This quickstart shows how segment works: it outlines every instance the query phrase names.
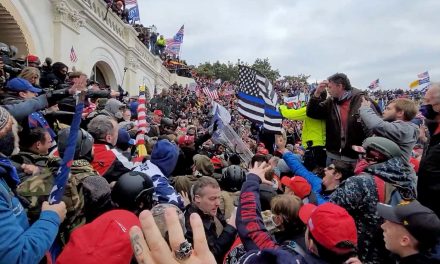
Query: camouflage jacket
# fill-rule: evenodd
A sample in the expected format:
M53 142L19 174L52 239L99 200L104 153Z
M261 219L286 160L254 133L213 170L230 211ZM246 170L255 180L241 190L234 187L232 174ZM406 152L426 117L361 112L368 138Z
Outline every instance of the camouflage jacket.
M402 158L394 158L383 163L375 164L370 166L365 169L364 173L358 176L353 176L342 182L338 188L334 191L330 197L330 201L344 207L354 219L356 224L358 236L358 250L362 263L366 264L371 263L393 263L389 258L389 253L385 248L383 238L383 233L380 227L383 221L377 213L378 194L376 185L373 176L376 176L393 185L401 193L402 197L408 197L412 192L415 196L415 186L414 182L415 176L414 171L406 165Z
M67 237L73 229L85 223L84 210L84 198L81 181L89 176L97 176L96 172L91 166L89 162L85 160L75 160L72 164L71 169L71 173L68 180L62 200L65 202L67 211L66 218L60 228L60 232L62 236ZM24 178L17 188L17 192L27 203L26 205L30 222L37 220L40 214L42 203L47 200L54 183L54 177L58 168L59 163L57 159L51 160L47 156L46 167L43 167L43 156L37 156L39 157L39 161L36 165L40 167L40 172L36 174Z

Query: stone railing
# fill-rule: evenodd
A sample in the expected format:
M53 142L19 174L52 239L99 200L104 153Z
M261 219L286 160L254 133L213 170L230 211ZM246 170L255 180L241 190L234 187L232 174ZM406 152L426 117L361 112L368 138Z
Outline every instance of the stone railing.
M136 30L131 25L124 23L110 8L106 18L107 6L105 0L74 0L79 10L70 12L73 14L82 14L80 15L74 15L81 18L75 18L76 20L80 19L81 24L88 23L94 23L107 33L108 37L112 38L123 46L126 50L127 57L126 61L128 65L134 68L143 67L147 67L161 77L164 82L171 85L171 73L162 65L162 61L158 57L153 55L139 39L138 39ZM65 0L50 0L53 2L64 7L67 1ZM88 22L89 18L93 21Z

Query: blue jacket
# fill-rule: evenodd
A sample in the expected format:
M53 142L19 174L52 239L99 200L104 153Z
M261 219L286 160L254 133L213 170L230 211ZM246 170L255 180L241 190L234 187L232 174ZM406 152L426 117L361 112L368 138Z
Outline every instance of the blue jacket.
M0 164L0 232L1 236L0 245L0 263L6 263L10 264L17 263L38 263L43 257L46 251L48 251L54 241L57 234L60 223L59 215L52 211L43 211L37 221L30 227L23 207L10 188L7 183L7 177L10 177L10 169L6 166L2 166L5 164Z
M302 177L305 178L312 188L312 191L316 194L317 200L318 205L328 202L329 198L321 194L322 188L322 179L316 175L306 169L300 161L295 157L293 153L289 152L287 152L283 154L283 158L286 163L294 174Z

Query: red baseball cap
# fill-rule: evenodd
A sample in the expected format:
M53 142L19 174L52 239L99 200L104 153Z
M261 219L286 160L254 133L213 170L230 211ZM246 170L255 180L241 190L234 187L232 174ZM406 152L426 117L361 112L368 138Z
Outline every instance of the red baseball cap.
M294 192L295 195L302 199L303 199L309 195L311 191L311 186L307 181L307 180L302 177L298 176L295 176L291 178L285 176L281 178L281 183Z
M155 110L154 109L153 114L160 116L163 116L163 112L160 110Z
M261 150L256 153L257 154L264 155L268 155L269 153L269 151L268 150L264 148L264 149Z
M184 145L188 145L193 143L194 141L194 136L183 135L178 138L178 144L179 146Z
M27 54L26 61L29 63L38 63L39 65L40 61L39 59L38 56L30 54L28 56Z
M323 246L334 253L341 254L347 253L353 249L344 247L338 247L339 243L346 241L353 244L353 246L357 246L357 232L354 220L345 209L333 203L328 202L318 206L309 203L304 205L300 208L299 215L300 219L306 224L314 238Z
M78 228L73 231L67 244L56 261L57 264L72 264L76 263L89 264L104 263L109 264L130 263L133 253L130 242L129 231L132 226L141 226L137 216L131 212L124 210L112 210L100 216L90 223Z

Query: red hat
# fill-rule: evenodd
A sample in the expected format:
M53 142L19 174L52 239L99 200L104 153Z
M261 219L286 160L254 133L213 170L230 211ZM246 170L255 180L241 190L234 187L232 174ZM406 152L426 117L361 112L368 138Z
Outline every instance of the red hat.
M261 142L259 144L258 142L258 147L262 147L265 148L265 144Z
M30 54L26 57L26 61L29 63L40 63L40 61L38 57L38 56Z
M307 225L313 237L320 244L329 250L338 254L343 254L348 253L351 249L337 247L337 244L344 241L347 241L351 243L355 246L357 245L357 232L355 222L345 209L335 204L329 202L318 206L309 203L304 205L300 208L299 215L300 219Z
M302 199L303 199L309 195L311 191L311 186L307 181L307 180L299 176L295 176L291 178L285 176L281 178L281 183L287 187L294 192L295 195Z
M185 145L189 145L193 143L194 143L194 136L184 135L183 135L178 138L178 145L180 146Z
M160 110L154 110L153 114L160 116L163 116L163 112Z
M104 214L97 218L92 222L76 229L72 233L68 243L57 259L56 264L66 264L75 263L90 264L103 263L110 264L129 263L133 255L133 251L130 242L129 231L132 226L140 226L140 223L136 215L126 210L113 210Z
M269 153L270 152L266 149L262 149L255 154L265 155L268 155Z

